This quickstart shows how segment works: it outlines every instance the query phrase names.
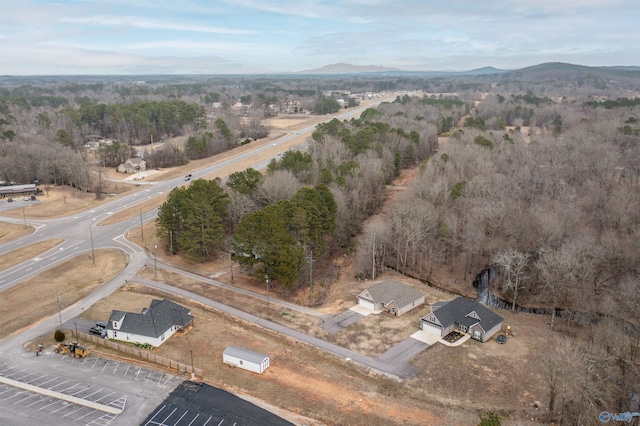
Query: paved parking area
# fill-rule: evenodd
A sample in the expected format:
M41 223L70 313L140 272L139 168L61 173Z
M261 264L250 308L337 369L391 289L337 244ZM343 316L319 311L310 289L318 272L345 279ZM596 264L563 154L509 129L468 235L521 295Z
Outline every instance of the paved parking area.
M0 376L40 388L45 392L27 390L0 383L0 420L0 424L19 425L35 424L58 425L80 424L84 425L107 426L138 424L157 404L183 380L181 377L150 369L99 357L92 354L83 359L77 359L64 355L54 353L52 348L47 348L34 363L32 354L28 363L13 362L0 359ZM49 395L46 391L52 391L123 410L122 414L114 415ZM163 395L154 404L148 394ZM145 407L147 412L137 412L148 402L153 405Z
M59 419L68 424L74 422L90 425L109 425L117 416L94 409L39 393L21 389L4 384L0 384L0 406L7 409L13 409L24 414L31 420L43 416L48 419L46 424L56 424L54 419ZM53 391L124 410L128 394L100 386L96 386L75 380L70 380L55 374L48 374L37 371L15 368L7 364L0 364L0 375L44 389Z
M343 329L348 327L356 322L366 316L362 314L350 309L348 309L336 315L325 321L324 325L324 329L328 334L333 334Z
M228 392L202 383L185 381L169 395L167 399L153 412L146 419L141 425L146 426L249 426L255 425L266 426L293 426L293 424L279 417Z

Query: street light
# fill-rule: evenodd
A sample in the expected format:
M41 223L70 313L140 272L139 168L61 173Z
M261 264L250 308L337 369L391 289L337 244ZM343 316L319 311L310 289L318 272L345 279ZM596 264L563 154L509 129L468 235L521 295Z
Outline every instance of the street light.
M324 319L322 319L322 330L325 331L325 324L326 320Z

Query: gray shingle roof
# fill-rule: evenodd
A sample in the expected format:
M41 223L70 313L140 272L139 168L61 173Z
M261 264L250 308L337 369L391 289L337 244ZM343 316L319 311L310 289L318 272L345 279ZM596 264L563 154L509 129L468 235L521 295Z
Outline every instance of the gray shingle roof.
M386 280L360 293L359 297L364 295L367 291L375 303L382 303L386 305L392 301L394 301L398 307L403 307L423 296L424 294L410 286L402 283L390 280Z
M145 308L141 314L131 313L116 310L112 311L107 327L109 329L113 329L112 321L119 321L124 316L120 329L118 331L156 338L160 337L161 335L175 325L182 327L190 323L194 318L188 309L166 299L162 300L153 299L149 308Z
M477 302L463 297L459 297L439 308L434 310L433 313L441 324L444 329L453 323L457 323L468 327L474 324L478 323L486 332L504 319L484 306ZM473 312L480 318L478 319L468 315Z

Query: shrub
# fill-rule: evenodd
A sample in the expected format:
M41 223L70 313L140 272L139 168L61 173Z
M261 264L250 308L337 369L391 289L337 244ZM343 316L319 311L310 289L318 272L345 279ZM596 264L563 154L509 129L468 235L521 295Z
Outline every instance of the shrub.
M54 334L54 340L57 342L61 342L65 340L66 336L64 331L57 329Z

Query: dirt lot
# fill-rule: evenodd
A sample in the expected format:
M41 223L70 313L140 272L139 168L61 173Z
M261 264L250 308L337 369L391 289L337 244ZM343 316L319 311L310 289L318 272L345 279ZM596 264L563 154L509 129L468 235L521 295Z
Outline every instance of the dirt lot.
M3 339L25 328L57 313L56 293L59 295L62 309L69 306L81 299L112 278L122 270L127 260L123 252L119 250L96 250L96 266L93 266L91 258L86 255L80 255L6 290L2 291L0 299L0 310L2 317L0 324L0 339ZM28 302L28 309L24 308Z
M25 227L24 225L20 225L2 222L0 228L0 244L3 244L12 240L25 236L34 232L34 228L30 226Z

